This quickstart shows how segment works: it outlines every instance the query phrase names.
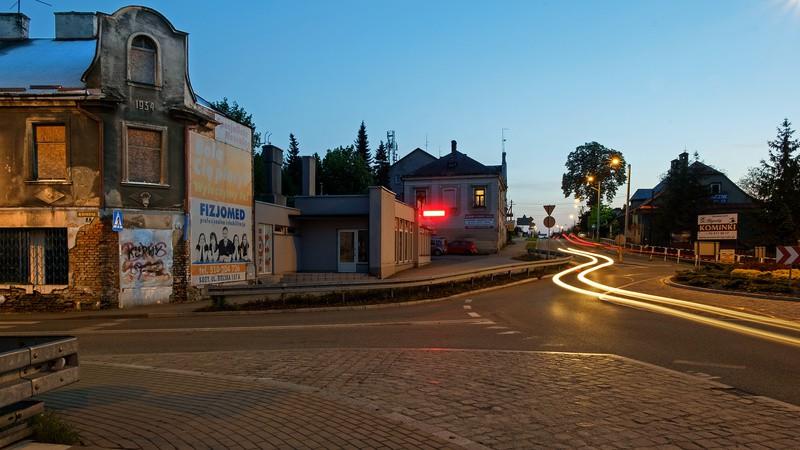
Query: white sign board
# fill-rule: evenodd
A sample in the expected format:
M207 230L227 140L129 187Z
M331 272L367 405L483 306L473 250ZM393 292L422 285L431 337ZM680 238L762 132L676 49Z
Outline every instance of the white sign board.
M730 214L698 215L698 232L697 236L698 240L735 240L738 236L738 213Z
M464 216L464 225L466 229L488 229L495 228L496 224L495 217L489 214L468 214Z

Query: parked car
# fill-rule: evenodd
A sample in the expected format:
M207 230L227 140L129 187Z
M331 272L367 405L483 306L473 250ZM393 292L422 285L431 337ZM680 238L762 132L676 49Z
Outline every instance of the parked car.
M438 256L445 254L448 252L447 246L448 244L446 239L442 237L431 237L431 254Z
M447 243L447 252L450 254L477 254L478 252L476 245L473 241L463 240L455 240Z

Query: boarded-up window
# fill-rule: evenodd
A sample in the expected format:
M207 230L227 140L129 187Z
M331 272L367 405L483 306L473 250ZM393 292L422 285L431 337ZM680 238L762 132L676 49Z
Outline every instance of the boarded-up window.
M156 74L157 68L157 46L153 40L145 36L135 36L132 42L129 55L130 73L131 81L144 84L155 85L157 78Z
M127 181L158 184L162 183L162 132L158 130L154 130L141 128L127 127L127 160L128 174Z
M53 125L34 125L34 151L33 178L39 180L65 180L67 176L66 128L64 125L52 124Z

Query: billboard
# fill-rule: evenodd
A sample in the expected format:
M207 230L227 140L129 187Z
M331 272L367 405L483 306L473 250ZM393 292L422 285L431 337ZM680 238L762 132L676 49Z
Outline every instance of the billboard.
M698 215L698 229L697 240L736 240L738 236L738 213L722 214Z
M243 281L247 279L247 268L252 262L251 234L253 229L252 208L252 182L251 129L215 113L216 122L221 122L212 133L189 131L189 196L191 251L191 281L193 285L199 285Z

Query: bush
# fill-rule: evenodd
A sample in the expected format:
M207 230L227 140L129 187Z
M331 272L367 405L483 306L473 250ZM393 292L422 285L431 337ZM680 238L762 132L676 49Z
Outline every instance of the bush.
M33 433L32 438L35 442L53 444L74 445L79 443L80 437L77 431L69 424L64 421L55 413L51 411L47 411L32 418L31 423Z

